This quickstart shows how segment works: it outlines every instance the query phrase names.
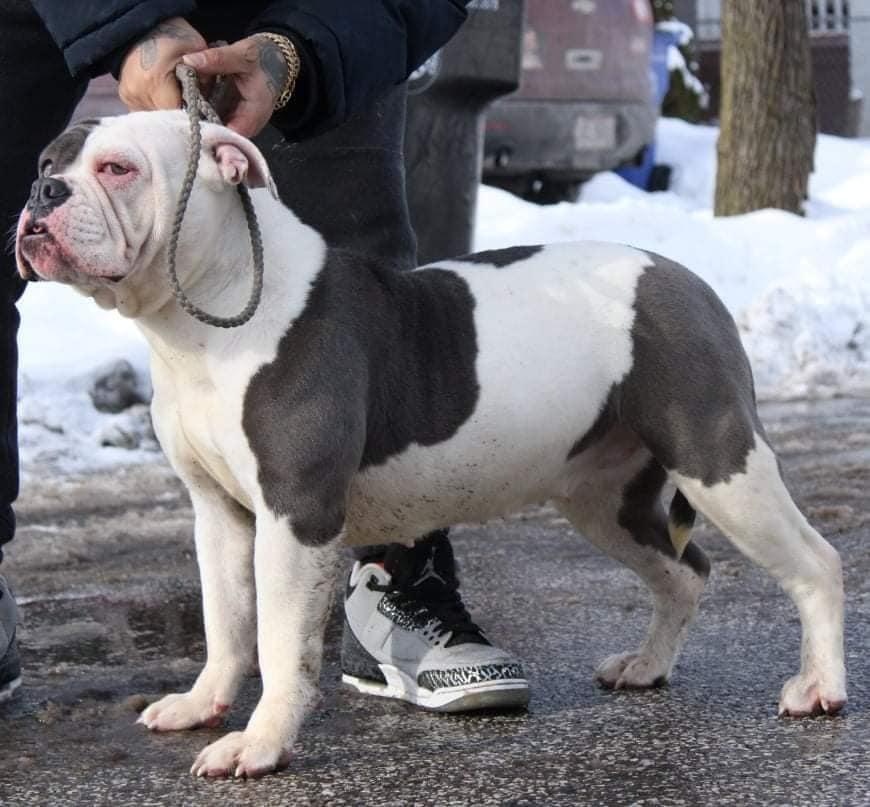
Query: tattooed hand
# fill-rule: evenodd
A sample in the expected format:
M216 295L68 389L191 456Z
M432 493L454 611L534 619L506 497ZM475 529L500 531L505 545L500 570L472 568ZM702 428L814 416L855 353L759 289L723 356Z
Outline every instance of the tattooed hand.
M181 91L174 70L184 55L208 48L205 40L185 19L178 17L162 22L132 48L125 57L119 79L119 96L130 111L179 108L181 104Z
M276 100L283 90L288 74L288 67L278 46L265 37L255 35L226 46L213 48L185 56L184 62L197 70L201 79L222 75L225 79L223 97L215 102L217 112L228 127L247 137L253 137L269 122Z

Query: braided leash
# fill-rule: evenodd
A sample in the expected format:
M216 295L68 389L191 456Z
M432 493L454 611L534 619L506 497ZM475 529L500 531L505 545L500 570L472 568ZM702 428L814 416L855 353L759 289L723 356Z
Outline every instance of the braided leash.
M262 238L248 189L240 183L237 187L248 225L254 265L252 290L248 303L238 315L230 317L220 317L209 314L195 305L183 291L177 278L176 257L179 235L197 172L201 146L200 119L219 124L220 120L212 107L200 94L195 70L180 63L176 68L176 75L182 87L182 93L190 123L190 147L187 171L179 194L169 245L169 279L175 298L184 311L201 322L217 327L226 328L238 327L249 321L256 311L261 298L264 268Z

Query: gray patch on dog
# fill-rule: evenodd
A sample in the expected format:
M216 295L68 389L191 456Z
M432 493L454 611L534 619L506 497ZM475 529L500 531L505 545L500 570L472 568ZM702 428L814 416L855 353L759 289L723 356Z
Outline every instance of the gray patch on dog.
M652 547L663 554L676 559L676 551L671 542L664 511L661 502L661 492L667 477L667 473L662 465L655 459L651 459L638 475L628 483L623 491L623 501L617 517L618 524L629 532L638 544ZM702 577L708 577L710 569L710 561L698 546L690 542L683 552L680 562L686 564Z
M609 394L596 419L591 428L580 438L574 443L565 460L570 460L582 453L605 437L616 423L616 414L613 402L615 386Z
M712 486L745 471L748 454L755 445L755 433L765 436L758 418L752 372L732 316L709 286L681 265L649 252L653 265L640 276L636 290L635 319L632 328L632 368L610 396L619 420L633 428L663 467Z
M39 175L44 176L61 173L74 163L81 151L88 136L101 122L97 119L84 119L73 124L56 138L41 152L38 162Z
M305 545L323 544L336 537L344 523L347 494L353 475L366 467L384 463L414 443L429 446L450 439L473 412L480 392L475 367L477 344L473 316L475 302L465 281L453 272L435 268L399 274L356 254L330 249L324 266L313 283L303 310L279 343L276 360L260 368L250 381L244 400L243 428L258 462L259 480L267 506L279 516L289 516L296 536Z
M617 423L633 430L656 459L626 488L618 522L642 544L651 546L676 558L660 503L654 503L660 496L667 469L701 481L708 486L727 481L735 474L745 472L748 454L755 445L755 433L767 440L758 417L751 369L731 315L708 285L682 266L656 254L648 253L653 263L638 279L634 305L635 317L632 329L632 368L621 381L613 386L592 427L574 443L565 460L570 460L605 438ZM691 526L695 512L678 490L670 508L676 525ZM681 559L701 574L706 574L710 564L696 544L688 544Z
M532 246L518 246L495 250L484 251L452 259L460 262L491 265L497 268L503 268L529 259L543 250L543 246L539 245Z

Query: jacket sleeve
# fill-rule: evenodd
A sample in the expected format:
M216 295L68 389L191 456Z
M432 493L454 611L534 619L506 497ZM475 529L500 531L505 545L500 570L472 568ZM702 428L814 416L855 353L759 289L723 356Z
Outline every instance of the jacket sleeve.
M70 72L74 76L96 75L106 70L105 60L110 59L121 49L143 36L163 20L176 16L184 16L193 11L196 5L195 0L78 0L73 4L56 0L32 0L32 4L54 40L62 51Z
M301 48L303 71L308 73L295 101L273 117L273 122L289 137L300 139L336 126L354 113L364 109L392 86L405 80L408 75L451 38L466 18L468 0L295 0L277 0L271 3L252 20L248 33L270 31L287 35Z

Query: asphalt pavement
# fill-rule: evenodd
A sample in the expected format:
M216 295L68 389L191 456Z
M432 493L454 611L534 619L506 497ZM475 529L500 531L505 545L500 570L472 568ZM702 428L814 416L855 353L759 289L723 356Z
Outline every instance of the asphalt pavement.
M458 527L454 534L466 601L492 638L522 658L534 693L528 711L444 717L348 692L338 685L338 620L329 626L321 705L305 724L290 770L256 781L205 781L192 778L187 771L198 750L221 735L219 729L156 735L135 724L136 710L161 693L188 688L204 659L198 579L191 537L191 509L183 489L163 462L82 476L60 476L51 466L32 468L18 508L21 528L2 568L21 601L20 639L26 679L16 699L0 708L0 803L5 807L63 805L773 805L870 805L870 400L770 405L761 410L797 503L843 556L847 591L847 658L851 699L843 716L796 720L776 718L779 688L800 664L797 611L770 578L747 562L713 529L702 524L695 535L714 563L699 615L669 687L649 692L607 692L594 685L593 669L602 656L635 647L645 632L649 611L648 595L634 577L575 536L555 511L544 506L495 523ZM226 728L241 729L257 698L258 682L251 678Z

